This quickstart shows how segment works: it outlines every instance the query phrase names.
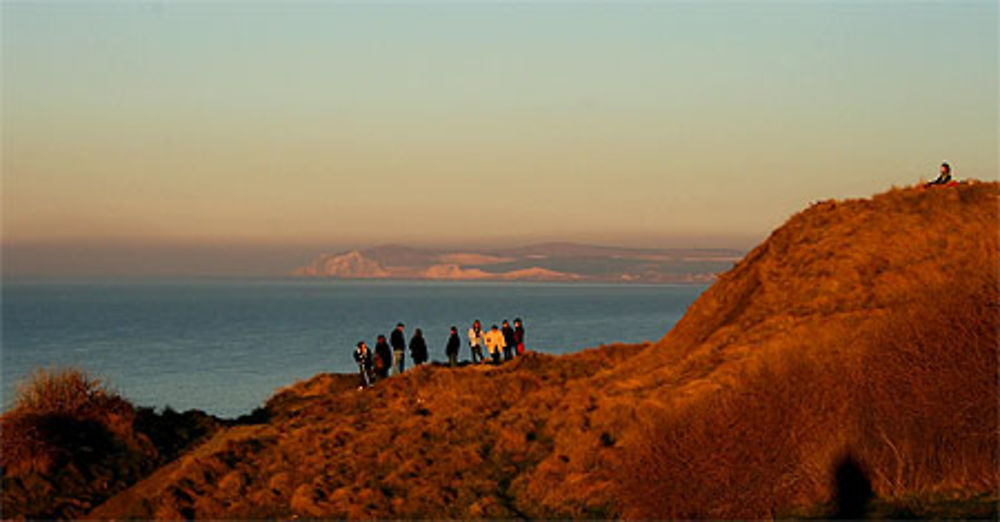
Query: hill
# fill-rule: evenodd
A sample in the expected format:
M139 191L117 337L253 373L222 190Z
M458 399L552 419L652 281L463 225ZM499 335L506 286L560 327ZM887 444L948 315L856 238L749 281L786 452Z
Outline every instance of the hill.
M998 480L997 434L998 183L972 183L950 188L896 189L869 199L820 202L794 216L708 289L663 339L643 346L608 346L558 358L531 353L503 367L420 368L358 392L349 376L322 375L280 391L268 402L261 423L219 430L212 439L90 512L90 517L188 517L219 518L306 517L350 518L585 517L756 518L777 516L882 513L920 516L995 515Z

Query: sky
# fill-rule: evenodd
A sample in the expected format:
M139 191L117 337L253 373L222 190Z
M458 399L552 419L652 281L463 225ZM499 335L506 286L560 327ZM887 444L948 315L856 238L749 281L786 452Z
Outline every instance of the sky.
M998 178L998 9L995 1L967 2L802 2L194 2L2 2L2 241L4 274L282 274L320 252L386 243L481 248L553 240L641 246L752 247L796 212L821 199L862 197L934 177L941 161L950 161L957 178Z

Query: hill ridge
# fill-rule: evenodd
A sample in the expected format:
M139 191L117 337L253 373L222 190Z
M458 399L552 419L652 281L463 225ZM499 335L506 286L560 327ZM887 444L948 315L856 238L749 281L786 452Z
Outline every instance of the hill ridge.
M235 438L234 432L219 433L212 442L223 451L198 453L168 477L159 476L156 495L141 495L149 481L123 493L90 514L99 517L191 515L218 518L290 517L576 517L651 516L621 489L622 472L650 443L650 430L698 430L699 421L711 426L713 411L729 412L742 393L784 401L759 382L782 383L775 391L812 385L802 375L828 379L833 367L845 371L844 380L868 391L864 375L851 373L856 361L879 361L885 328L931 296L947 295L949 289L982 292L996 304L999 183L972 183L941 189L896 188L871 198L817 203L791 217L699 297L676 326L659 341L643 345L612 345L560 357L531 354L503 367L419 368L362 393L352 390L351 377L322 375L279 392L268 402L267 444ZM779 449L798 458L781 471L797 481L780 492L761 493L747 485L758 497L727 500L727 490L704 502L704 511L669 511L676 517L753 518L827 502L832 493L825 474L851 440L859 440L855 428L827 424L857 414L834 402L827 407L806 403L801 411L817 411L818 428L809 432L790 430L808 446ZM977 491L996 491L997 477L966 470L967 480L943 470L938 484L919 486L925 491L943 491L949 484ZM874 487L879 495L904 495L914 487L875 474ZM969 354L995 353L995 340L977 333ZM734 454L759 458L767 448L733 448ZM996 468L996 452L980 464ZM874 462L880 451L861 445ZM813 390L801 396L831 400ZM995 360L982 371L996 376ZM995 443L996 431L979 435ZM983 406L971 397L970 412ZM748 424L744 430L762 429L759 424Z

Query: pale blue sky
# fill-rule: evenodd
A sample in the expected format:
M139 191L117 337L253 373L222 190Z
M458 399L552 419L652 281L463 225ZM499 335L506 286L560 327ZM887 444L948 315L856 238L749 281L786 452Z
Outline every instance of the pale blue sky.
M650 245L753 243L814 200L863 196L933 176L940 161L950 161L959 177L997 177L997 2L807 2L713 3L249 3L209 2L3 3L3 233L7 251L33 246L227 244L331 248L391 241L428 244L555 239Z

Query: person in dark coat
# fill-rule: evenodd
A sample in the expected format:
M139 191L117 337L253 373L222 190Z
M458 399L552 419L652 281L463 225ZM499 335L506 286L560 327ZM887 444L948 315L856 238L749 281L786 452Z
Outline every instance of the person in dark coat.
M398 323L390 336L390 343L393 351L396 371L397 375L402 373L405 369L405 357L406 343L403 323Z
M929 187L935 185L946 185L952 181L951 170L950 165L946 162L941 164L940 169L940 173L937 179L931 181L924 184L924 187Z
M450 335L446 347L446 354L449 362L449 366L453 368L457 365L457 360L461 344L461 340L458 333L457 327L452 326L450 330Z
M521 318L516 318L514 322L514 338L516 345L516 351L517 355L523 355L525 351L525 332Z
M377 342L375 348L375 371L378 378L387 378L389 375L389 371L392 365L392 351L384 335L378 335Z
M356 346L353 356L359 368L360 379L359 390L370 386L374 383L373 366L373 357L371 352L364 341L359 341Z
M514 341L514 329L512 328L507 320L503 320L501 331L505 340L505 344L503 351L504 360L508 361L512 359L512 353L515 346Z
M415 365L420 365L424 363L428 360L428 351L426 343L420 328L417 328L413 336L410 341L409 346L411 356Z

